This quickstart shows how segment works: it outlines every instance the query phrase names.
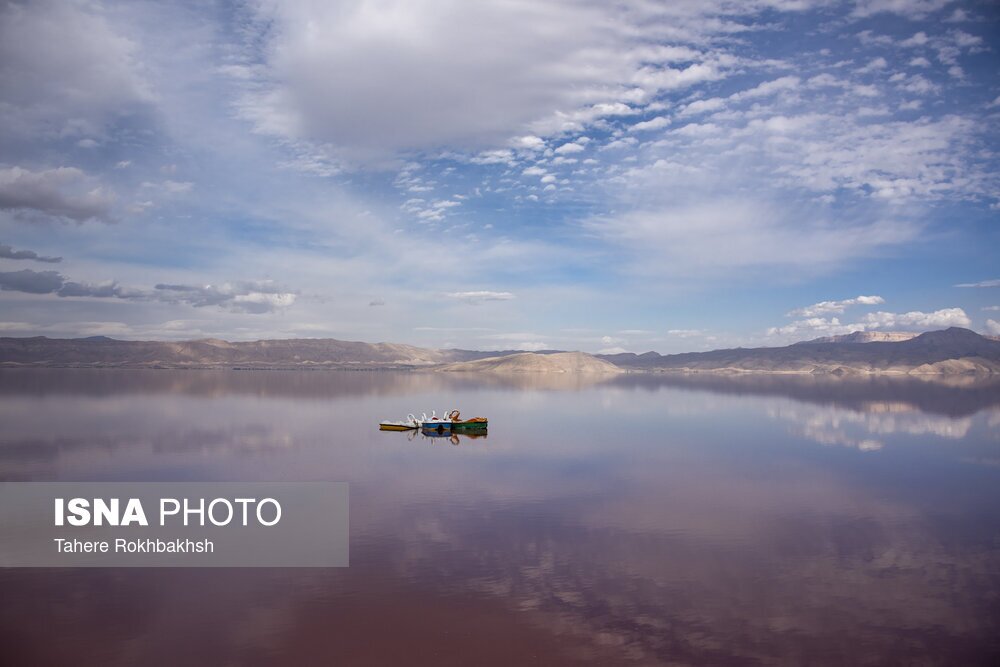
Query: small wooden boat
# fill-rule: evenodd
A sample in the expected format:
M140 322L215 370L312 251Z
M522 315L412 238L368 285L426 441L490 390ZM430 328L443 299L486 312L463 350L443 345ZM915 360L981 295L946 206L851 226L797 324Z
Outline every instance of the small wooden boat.
M475 417L465 420L460 420L460 412L454 409L449 415L452 430L459 431L485 431L488 427L488 420L484 417Z
M412 414L410 414L405 421L383 421L379 423L379 429L385 431L406 431L418 429L420 424Z

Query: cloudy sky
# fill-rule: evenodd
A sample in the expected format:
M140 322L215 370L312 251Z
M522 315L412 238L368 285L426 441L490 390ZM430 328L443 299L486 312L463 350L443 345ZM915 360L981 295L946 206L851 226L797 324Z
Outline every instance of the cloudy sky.
M0 10L0 334L60 337L98 335L137 339L321 337L485 349L684 350L774 344L857 330L925 330L957 325L1000 335L1000 10L995 3L939 0L687 0L309 1L115 3L59 1L5 2Z

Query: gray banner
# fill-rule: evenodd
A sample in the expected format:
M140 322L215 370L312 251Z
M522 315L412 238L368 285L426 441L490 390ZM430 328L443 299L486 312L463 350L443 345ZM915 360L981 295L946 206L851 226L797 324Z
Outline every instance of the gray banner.
M0 482L0 567L340 567L349 565L349 526L348 483L342 482L266 483L163 482L144 483Z

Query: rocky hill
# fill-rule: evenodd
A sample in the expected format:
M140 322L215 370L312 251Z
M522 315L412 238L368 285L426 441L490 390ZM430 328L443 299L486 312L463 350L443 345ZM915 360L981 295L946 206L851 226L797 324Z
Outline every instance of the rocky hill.
M585 374L612 374L624 372L622 369L608 362L582 352L566 352L543 354L528 352L510 355L491 357L477 360L450 364L437 369L446 372L484 372L507 373L562 373Z
M917 336L918 333L904 332L856 331L849 334L838 335L822 337L797 343L799 345L825 343L860 343L883 342L899 342L911 339Z

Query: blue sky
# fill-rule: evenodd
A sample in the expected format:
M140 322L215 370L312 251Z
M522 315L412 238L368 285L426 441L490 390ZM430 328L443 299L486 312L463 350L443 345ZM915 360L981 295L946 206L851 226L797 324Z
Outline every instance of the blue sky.
M992 3L937 0L811 0L695 1L295 2L195 3L12 2L0 9L0 334L60 337L99 335L136 339L329 337L483 349L564 349L674 352L732 346L775 345L854 330L917 331L956 325L1000 335L1000 66L1000 10Z

